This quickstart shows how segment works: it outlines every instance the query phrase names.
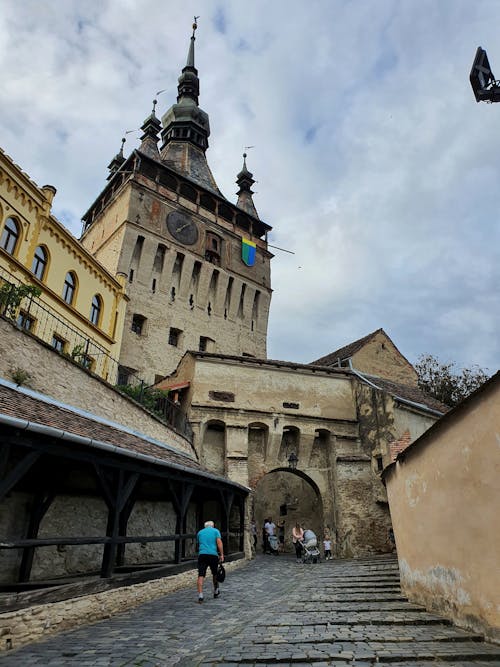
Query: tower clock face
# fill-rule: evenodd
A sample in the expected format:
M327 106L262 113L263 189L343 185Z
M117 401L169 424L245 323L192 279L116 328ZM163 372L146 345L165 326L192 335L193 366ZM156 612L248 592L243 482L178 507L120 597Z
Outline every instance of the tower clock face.
M166 222L169 233L179 242L186 245L192 245L197 242L199 234L197 225L191 217L185 213L177 211L173 211L168 214Z

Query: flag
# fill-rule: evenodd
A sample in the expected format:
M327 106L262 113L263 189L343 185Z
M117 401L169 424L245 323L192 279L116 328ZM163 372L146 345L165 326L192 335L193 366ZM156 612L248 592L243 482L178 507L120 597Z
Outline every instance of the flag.
M253 266L255 262L256 250L256 244L247 239L242 237L242 259L244 263L248 266Z

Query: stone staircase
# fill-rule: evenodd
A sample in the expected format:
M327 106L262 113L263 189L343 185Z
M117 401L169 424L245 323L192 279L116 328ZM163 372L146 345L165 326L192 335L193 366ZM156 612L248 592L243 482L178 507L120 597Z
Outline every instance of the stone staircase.
M230 642L224 641L218 651L217 664L232 665L248 664L261 665L281 664L298 665L355 665L359 667L390 663L391 667L427 666L431 663L444 663L458 667L500 666L500 646L484 642L481 635L457 628L448 620L425 611L422 607L410 603L401 594L397 561L392 555L346 561L334 561L313 565L301 565L288 561L266 563L272 583L277 567L281 571L279 576L289 576L293 585L277 600L274 608L265 610L255 624L249 624ZM211 664L212 655L206 655L200 664Z

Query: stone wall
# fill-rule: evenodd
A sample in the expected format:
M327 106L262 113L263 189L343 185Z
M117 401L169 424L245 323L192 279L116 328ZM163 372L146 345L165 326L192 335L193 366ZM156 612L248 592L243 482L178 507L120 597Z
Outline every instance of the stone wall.
M12 382L12 370L19 368L29 373L29 388L52 397L57 400L89 412L98 416L123 425L137 432L158 440L196 458L191 442L161 422L137 404L104 382L84 370L81 366L62 356L51 348L9 322L0 318L0 376Z
M0 650L12 649L57 633L100 620L135 607L141 604L180 589L193 588L185 596L195 597L197 571L193 569L174 576L166 577L142 583L58 602L33 606L17 611L0 614ZM226 564L226 572L228 573L245 564L244 559L236 562Z
M40 539L72 537L101 537L106 534L107 508L102 498L88 495L61 495L56 497L42 520L38 535ZM35 550L30 581L43 581L59 576L81 574L100 570L103 553L103 545L82 545L41 546ZM138 499L135 504L127 526L127 536L155 536L175 534L176 522L175 512L170 502ZM28 522L28 511L33 500L29 494L13 492L4 502L0 518L0 535L9 540L25 538ZM163 542L148 542L127 544L125 551L125 565L144 564L174 559L174 541ZM17 580L23 550L0 549L0 582L8 584ZM187 511L186 533L197 533L196 508L192 503ZM196 553L195 538L186 541L186 557L194 557ZM79 488L83 487L81 478L76 480Z

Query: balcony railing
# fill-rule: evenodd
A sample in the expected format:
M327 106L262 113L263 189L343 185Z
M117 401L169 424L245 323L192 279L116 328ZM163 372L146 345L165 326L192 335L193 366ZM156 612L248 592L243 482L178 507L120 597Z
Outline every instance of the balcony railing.
M64 319L39 297L33 296L24 297L17 305L18 287L26 284L7 271L0 268L0 286L10 285L3 288L3 297L0 301L0 315L16 324L19 329L27 332L50 346L58 353L72 360L87 371L101 378L148 409L164 422L173 427L192 442L193 433L189 423L178 405L169 399L165 393L155 390L135 374L120 365L118 361L110 355L108 351L85 332Z

